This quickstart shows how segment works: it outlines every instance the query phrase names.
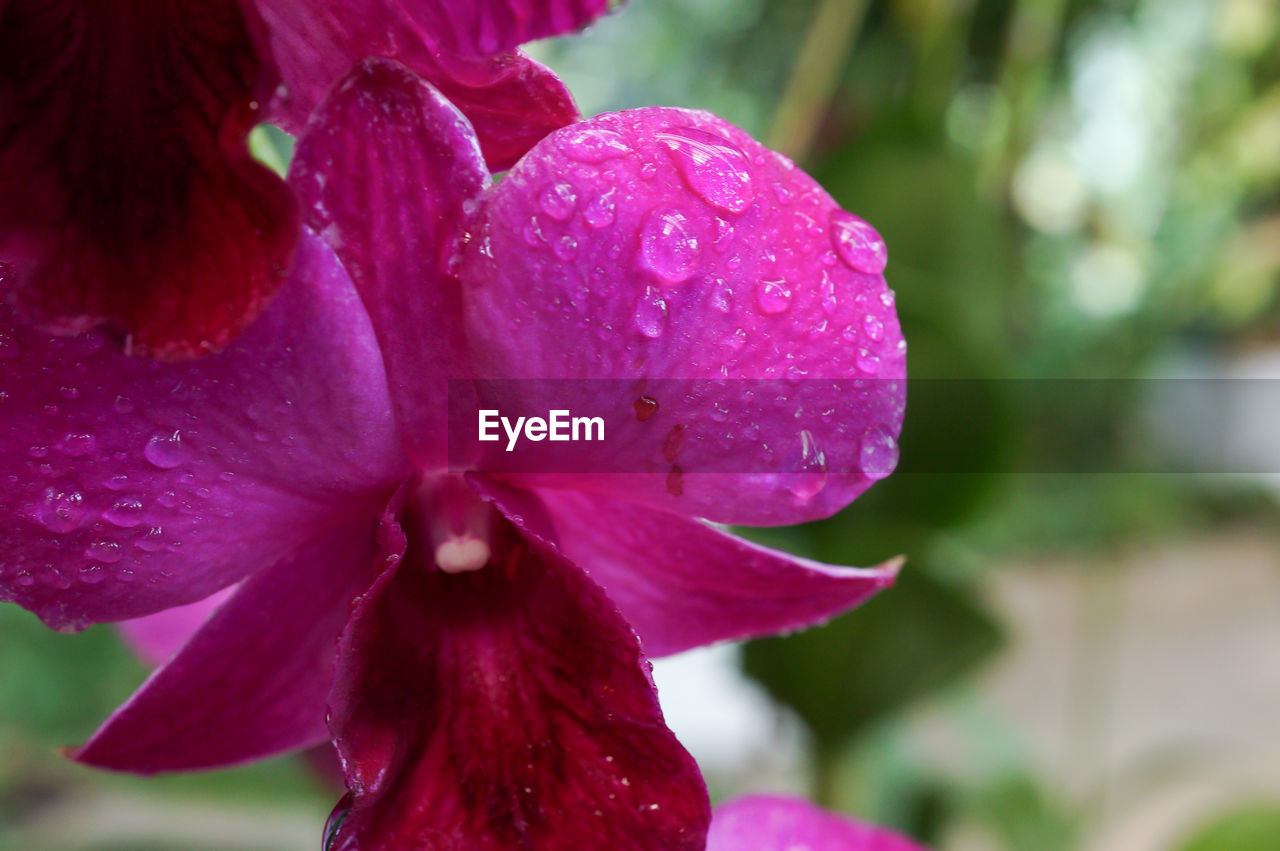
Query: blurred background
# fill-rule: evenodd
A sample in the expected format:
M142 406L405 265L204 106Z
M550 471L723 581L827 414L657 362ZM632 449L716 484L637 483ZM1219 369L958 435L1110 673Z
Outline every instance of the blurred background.
M534 45L533 53L563 74L586 113L660 103L713 110L798 160L846 207L877 225L890 247L889 275L910 347L911 388L900 470L834 519L801 527L747 531L759 540L832 563L868 565L902 552L909 562L896 588L823 629L658 662L657 678L672 726L700 760L716 798L752 791L795 791L857 816L895 826L944 851L1277 851L1280 840L1280 393L1265 380L1280 375L1280 0L635 0L583 36ZM53 748L80 741L146 674L107 628L56 636L14 606L0 610L0 849L311 849L337 795L303 760L288 759L212 774L147 780L89 773L54 757Z

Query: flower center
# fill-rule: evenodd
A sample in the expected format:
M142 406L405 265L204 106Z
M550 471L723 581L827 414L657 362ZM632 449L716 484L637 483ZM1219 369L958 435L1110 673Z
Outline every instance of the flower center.
M495 510L479 498L473 489L459 475L425 475L418 485L411 500L412 526L418 530L416 534L438 569L450 575L476 571L503 556L500 530L495 525Z
M445 573L459 573L477 570L484 567L488 563L491 553L489 544L484 540L465 533L463 535L449 536L437 544L434 554L436 565Z

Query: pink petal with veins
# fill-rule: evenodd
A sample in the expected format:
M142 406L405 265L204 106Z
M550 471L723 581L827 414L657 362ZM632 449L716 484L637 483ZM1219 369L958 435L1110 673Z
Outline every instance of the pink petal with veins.
M894 583L900 559L869 569L831 566L756 545L700 521L586 493L545 489L535 495L504 486L483 476L472 476L473 485L527 535L534 536L589 572L592 579L600 584L641 638L647 656L658 657L718 642L796 630L819 623L855 607Z
M168 663L158 669L136 693L110 717L75 755L75 760L99 767L144 774L228 765L314 745L326 740L325 701L333 682L334 646L349 616L351 601L370 584L381 564L375 560L374 512L364 518L355 517L319 532L290 556L247 579Z

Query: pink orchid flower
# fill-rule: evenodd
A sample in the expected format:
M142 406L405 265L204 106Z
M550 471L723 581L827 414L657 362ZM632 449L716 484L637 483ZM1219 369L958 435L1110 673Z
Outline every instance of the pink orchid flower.
M365 56L397 56L444 92L472 121L491 167L508 168L547 132L578 119L572 99L556 75L513 49L524 41L576 29L608 10L608 0L179 0L115 3L67 0L5 0L0 3L0 266L2 297L57 331L78 331L108 319L122 324L135 351L178 358L219 349L261 311L287 272L299 237L296 204L282 181L250 158L246 135L264 117L296 132L333 83Z
M869 569L830 567L751 544L700 520L785 524L841 509L889 469L904 410L904 346L883 272L884 247L867 224L842 211L810 178L733 127L705 113L658 107L599 117L549 135L495 187L472 127L440 93L395 61L367 60L323 103L300 142L291 178L308 225L291 278L261 318L223 352L191 363L163 363L126 357L97 331L59 340L12 320L3 330L0 465L10 482L0 497L0 592L61 629L157 613L235 586L190 639L75 754L85 764L144 773L230 764L332 739L343 763L350 794L331 822L332 848L702 847L709 818L707 795L694 763L664 725L644 658L717 641L797 628L831 617L893 582L896 562ZM636 377L685 380L706 398L657 400L616 472L532 471L501 473L448 464L449 379L607 379L627 385ZM763 444L825 446L819 485L798 486L785 452L743 474L700 473L743 447L716 434ZM689 419L686 484L670 488L670 416L718 409L742 405L743 416ZM807 397L760 407L741 388L784 369L804 371ZM660 297L661 334L636 310ZM157 642L172 641L173 625L150 624Z
M893 831L859 822L841 815L828 812L804 800L780 796L754 795L733 800L716 807L707 840L706 851L860 851L926 851L923 847Z

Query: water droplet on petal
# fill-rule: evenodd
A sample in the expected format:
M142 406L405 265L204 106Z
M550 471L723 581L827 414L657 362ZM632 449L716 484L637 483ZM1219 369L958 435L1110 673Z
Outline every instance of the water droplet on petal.
M532 216L522 227L522 236L526 244L532 247L537 247L546 243L546 239L541 230L540 224L536 216Z
M96 448L96 439L92 433L76 433L72 432L65 435L58 445L59 451L70 457L82 457L93 453Z
M869 427L863 434L860 452L860 469L869 479L878 480L889 475L897 465L899 454L898 444L894 437L882 425Z
M810 500L825 488L828 477L828 468L824 454L811 431L805 429L800 432L797 453L789 466L793 474L788 480L788 490L799 499L806 501Z
M164 548L163 535L163 531L161 527L151 527L144 535L134 541L134 546L145 552L152 553L157 552Z
M666 329L668 318L668 310L665 301L653 294L651 289L637 304L634 317L635 327L646 337L652 339L660 337Z
M557 259L563 262L567 262L573 259L577 255L578 243L574 236L565 235L552 244L552 250Z
M622 135L614 131L599 127L582 126L565 131L558 138L560 146L565 153L581 162L596 163L624 156L630 153L631 149Z
M538 203L541 210L557 221L566 221L572 217L576 208L577 194L571 183L559 182L548 186L540 194Z
M868 314L864 317L863 324L863 328L868 338L874 342L878 342L882 340L884 335L884 322L873 314Z
M859 370L873 375L879 372L881 364L880 358L863 347L857 350L856 360L856 364Z
M150 438L143 451L144 456L148 462L161 469L172 469L178 467L187 460L188 454L186 449L182 442L180 431L175 431L169 434L159 434Z
M716 279L714 283L713 289L710 300L711 306L717 311L721 313L728 313L732 310L733 298L733 289L722 279Z
M108 564L118 562L123 556L122 548L118 542L107 540L95 540L85 549L85 556L96 561Z
M594 198L583 211L583 217L587 225L595 229L600 229L608 226L614 222L616 214L615 205L612 198L613 190L609 191Z
M83 494L71 482L62 482L49 486L44 490L39 508L39 520L48 530L57 534L64 534L77 528L86 513Z
M835 316L839 305L834 281L829 273L824 270L819 285L820 301L825 313L829 316Z
M79 573L79 580L86 584L98 584L106 578L106 571L99 565L91 565L81 569Z
M728 250L731 244L734 233L734 228L732 224L724 219L716 217L716 231L713 245L716 251L721 254Z
M0 331L0 359L11 359L19 357L22 354L19 342L7 332Z
M692 127L682 127L657 135L658 139L672 151L677 166L688 186L701 198L718 209L733 213L741 213L749 207L755 196L752 176L746 156L736 145L717 135Z
M128 398L122 395L118 395L113 402L113 407L117 413L124 414L131 413L134 409L134 403Z
M133 528L142 522L144 510L144 504L138 499L131 497L125 497L119 499L109 508L104 512L103 517L111 524L121 528Z
M762 280L757 289L757 302L761 311L766 314L773 315L785 312L791 305L792 292L785 280Z
M691 231L691 225L685 215L679 211L671 209L650 211L642 228L640 264L666 283L679 285L690 278L698 264L700 250L697 238Z
M849 266L856 271L869 274L879 274L885 269L887 262L887 249L883 240L872 226L860 218L842 210L836 210L831 214L830 221L831 236L834 247L840 258Z

